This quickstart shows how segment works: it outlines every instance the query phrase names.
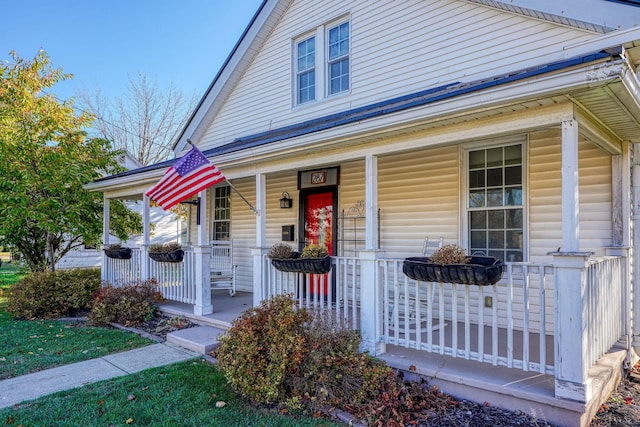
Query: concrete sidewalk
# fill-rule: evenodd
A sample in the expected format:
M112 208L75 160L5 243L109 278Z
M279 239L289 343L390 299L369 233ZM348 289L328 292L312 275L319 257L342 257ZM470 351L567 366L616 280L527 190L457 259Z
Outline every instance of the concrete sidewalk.
M79 387L92 383L141 371L147 369L166 365L202 356L194 352L165 342L76 363L0 381L0 409L12 406L26 400L32 400L42 396L60 391Z

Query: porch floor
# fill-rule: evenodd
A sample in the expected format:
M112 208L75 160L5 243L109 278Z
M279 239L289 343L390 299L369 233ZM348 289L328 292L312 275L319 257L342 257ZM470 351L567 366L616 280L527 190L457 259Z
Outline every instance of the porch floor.
M197 323L224 329L230 328L232 321L237 318L246 310L253 306L253 294L248 292L236 292L235 296L230 296L227 290L214 290L212 294L213 313L203 316L193 314L193 304L182 303L168 300L159 305L159 309L165 314L175 316L181 315L190 319Z

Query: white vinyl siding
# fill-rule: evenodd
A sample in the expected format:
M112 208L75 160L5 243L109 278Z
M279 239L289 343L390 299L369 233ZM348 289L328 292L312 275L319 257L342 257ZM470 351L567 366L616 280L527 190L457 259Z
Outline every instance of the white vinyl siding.
M385 257L398 258L420 255L425 237L444 238L445 244L459 242L459 219L460 215L459 202L459 162L457 146L421 150L407 153L380 157L378 163L378 197L380 210L381 248Z
M452 82L467 82L557 60L563 59L562 46L586 39L592 35L586 32L500 11L463 1L446 2L409 0L400 2L341 1L323 2L295 0L275 27L220 110L203 138L201 149L207 149L229 142L236 138L363 106L393 97L443 85ZM300 35L312 34L318 27L348 13L350 29L357 29L357 33L351 33L349 59L351 71L348 97L340 96L330 97L307 108L292 109L296 93L292 84L292 68L295 58L291 40ZM322 50L316 31L316 50ZM322 65L316 62L316 73Z

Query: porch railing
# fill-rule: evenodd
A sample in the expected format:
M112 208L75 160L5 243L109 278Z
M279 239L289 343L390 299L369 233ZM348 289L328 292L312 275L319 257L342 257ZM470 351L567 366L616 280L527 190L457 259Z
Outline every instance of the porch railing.
M385 343L523 370L554 374L553 315L553 269L548 265L524 263L508 263L502 280L494 286L479 286L455 284L419 282L408 278L402 272L402 260L387 259L378 261L378 276L383 288L382 338Z
M358 258L348 257L332 257L332 270L326 274L308 274L284 272L278 270L270 264L269 259L265 257L266 270L265 275L265 298L280 294L291 294L297 299L300 306L331 314L337 322L359 330L360 324L360 275Z
M586 317L585 321L588 346L587 351L587 366L591 366L602 356L613 347L626 332L624 326L626 320L625 299L629 297L624 291L624 279L627 275L625 259L620 257L599 257L590 259L586 274L586 287L583 297L583 313Z
M139 248L132 248L132 255L130 259L116 259L103 256L103 266L105 281L114 286L121 286L136 282L140 279L141 267L141 252Z
M156 278L160 290L164 298L169 300L191 304L196 304L196 296L195 279L196 275L195 264L195 258L193 250L189 249L185 249L184 258L182 262L174 263L150 261L150 277Z

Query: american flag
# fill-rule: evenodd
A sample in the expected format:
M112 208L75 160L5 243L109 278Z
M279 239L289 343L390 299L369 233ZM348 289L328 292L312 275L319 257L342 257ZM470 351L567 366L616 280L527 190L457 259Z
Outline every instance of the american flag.
M195 145L189 152L168 169L162 179L145 193L149 197L156 202L165 210L169 209L180 202L185 200L202 190L207 188L226 179L223 174L219 171L215 165L211 164L197 147Z

